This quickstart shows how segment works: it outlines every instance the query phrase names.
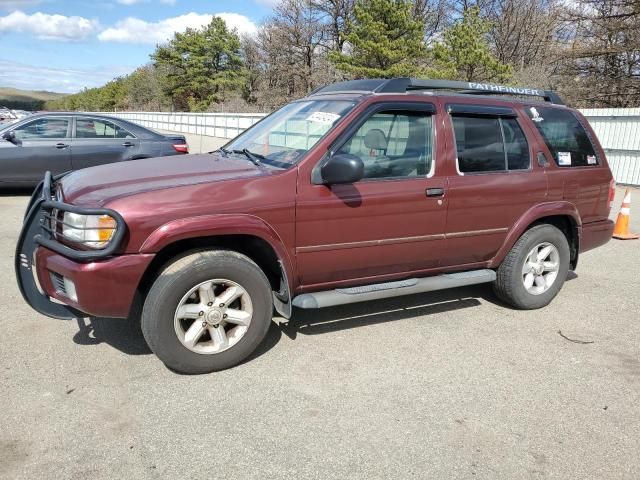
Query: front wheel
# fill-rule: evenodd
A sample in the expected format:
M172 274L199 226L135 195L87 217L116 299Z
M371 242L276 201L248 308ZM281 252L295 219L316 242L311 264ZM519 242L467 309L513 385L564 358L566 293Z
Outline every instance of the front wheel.
M542 224L533 227L525 232L516 243L504 259L497 271L497 278L494 284L494 290L498 297L507 303L519 309L536 309L548 305L562 288L568 272L570 260L570 251L567 239L563 232L554 226L547 224Z
M143 334L150 348L169 368L182 373L206 373L231 367L238 364L254 351L264 338L271 322L273 306L269 282L258 266L246 256L230 251L205 251L186 256L169 265L159 276L152 286L145 300L141 320Z

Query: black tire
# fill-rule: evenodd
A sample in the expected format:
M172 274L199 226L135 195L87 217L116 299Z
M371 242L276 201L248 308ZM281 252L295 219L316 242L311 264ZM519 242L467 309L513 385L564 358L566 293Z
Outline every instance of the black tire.
M255 350L265 337L271 323L273 307L270 284L262 271L249 257L232 251L217 250L199 252L182 257L167 266L157 278L146 296L141 318L142 332L151 350L171 369L177 372L191 374L207 373L232 367L241 362ZM191 289L201 283L214 278L224 278L240 284L251 298L253 309L253 316L245 334L235 345L219 353L203 354L191 351L181 343L174 328L174 314L183 296Z
M567 276L570 262L570 251L567 239L563 232L554 226L547 224L539 224L526 231L518 240L507 255L497 270L497 278L493 285L496 295L502 300L515 308L527 310L541 308L549 304L561 289ZM547 242L555 246L559 254L559 264L557 277L547 291L536 295L528 292L523 282L523 275L522 271L528 254L536 245Z

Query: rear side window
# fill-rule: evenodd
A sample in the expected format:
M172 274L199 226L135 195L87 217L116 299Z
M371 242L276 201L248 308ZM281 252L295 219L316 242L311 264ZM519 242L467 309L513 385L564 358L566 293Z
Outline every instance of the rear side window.
M134 138L132 134L112 122L88 118L76 118L76 138L96 139L111 138Z
M558 166L565 167L593 166L599 163L593 144L583 125L571 111L562 109L541 107L530 107L525 110L544 139Z
M506 118L467 116L456 115L452 117L458 161L458 168L461 173L503 172L513 170L527 170L530 166L530 159L528 143L524 134L516 119L512 118Z

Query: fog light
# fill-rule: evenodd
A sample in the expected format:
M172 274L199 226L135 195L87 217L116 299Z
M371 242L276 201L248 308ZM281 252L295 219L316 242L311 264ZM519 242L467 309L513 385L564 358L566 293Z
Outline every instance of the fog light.
M63 277L64 284L66 296L70 299L75 302L78 300L77 295L76 288L74 282L70 279L66 277Z

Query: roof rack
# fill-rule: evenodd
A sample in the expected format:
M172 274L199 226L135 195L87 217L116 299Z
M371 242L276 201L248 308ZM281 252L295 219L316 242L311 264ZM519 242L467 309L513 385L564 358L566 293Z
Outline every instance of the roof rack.
M509 95L541 97L547 102L560 105L564 105L563 101L556 93L552 91L528 87L519 87L485 83L441 80L416 79L406 78L382 79L369 79L340 82L324 86L313 91L310 95L334 93L405 93L409 91L424 90L451 90L461 94L492 95Z

